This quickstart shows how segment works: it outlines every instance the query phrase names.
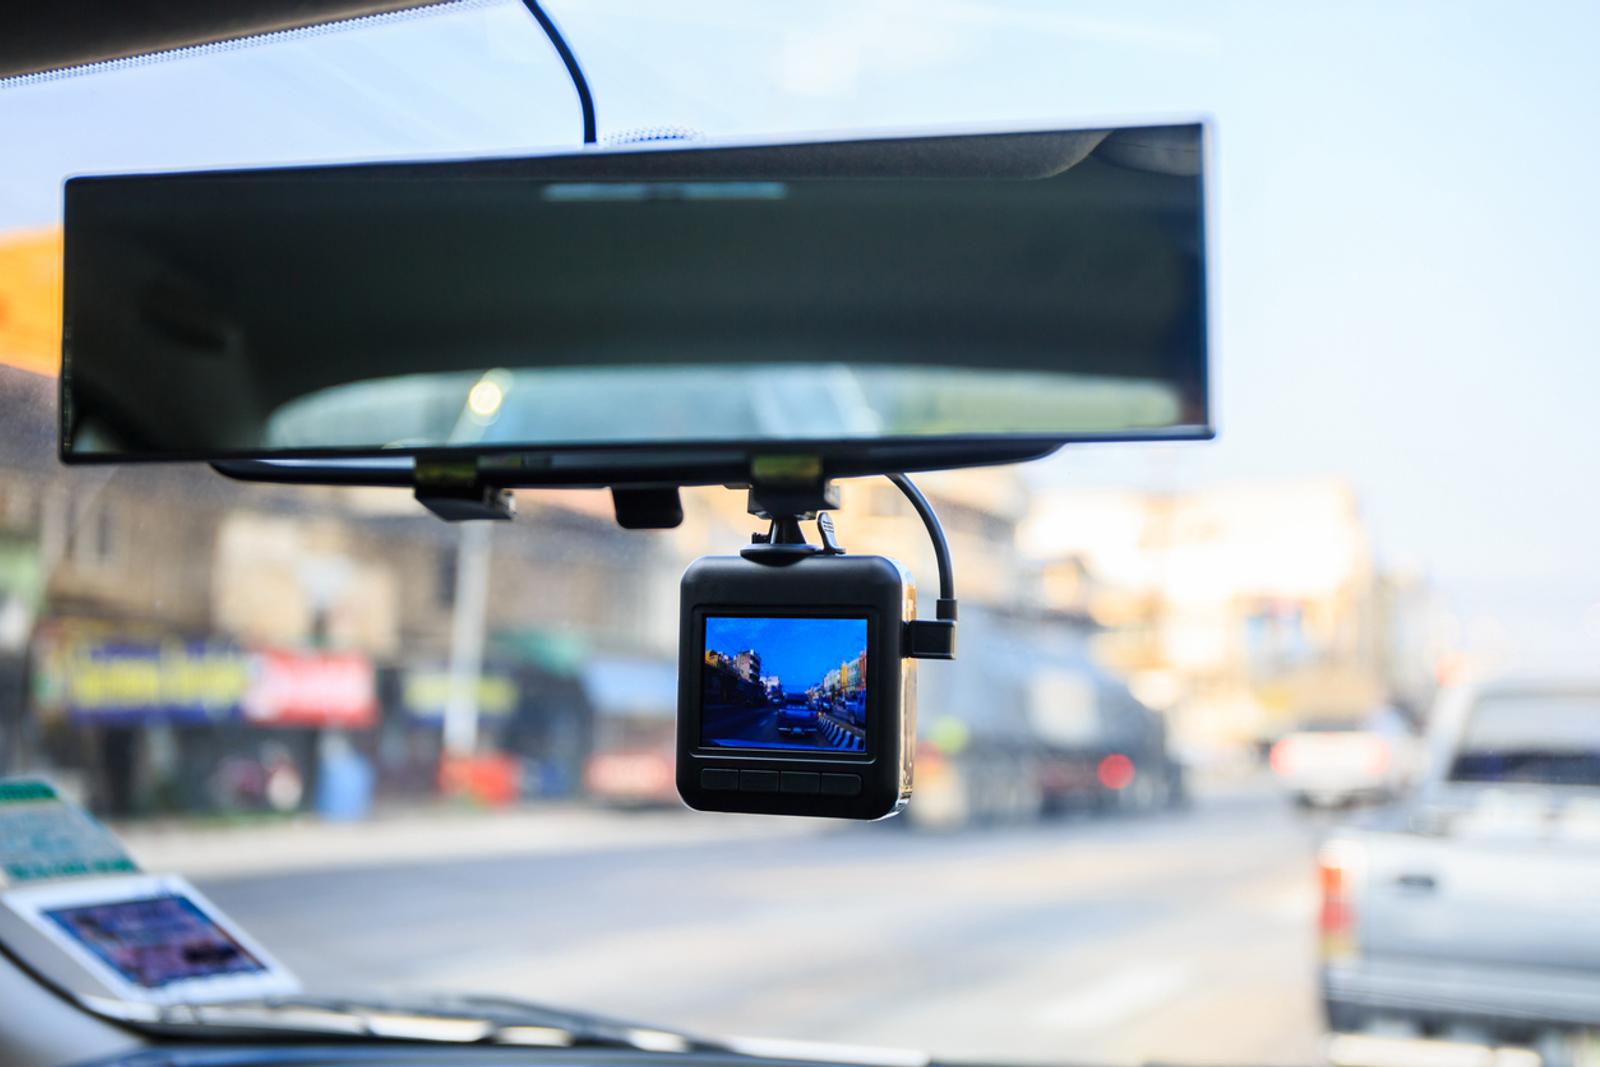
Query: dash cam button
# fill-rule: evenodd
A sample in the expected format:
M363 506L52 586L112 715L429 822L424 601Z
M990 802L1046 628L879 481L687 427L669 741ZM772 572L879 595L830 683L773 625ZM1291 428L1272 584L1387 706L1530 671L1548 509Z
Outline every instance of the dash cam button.
M709 768L701 770L700 783L702 789L709 791L735 791L739 789L740 781L740 773L737 769L729 768Z
M840 796L851 796L860 795L862 788L862 780L859 775L851 774L821 774L820 779L820 791L821 795Z
M815 772L791 771L783 771L781 775L780 791L789 794L817 794L819 790L819 774Z
M780 783L780 776L778 771L760 770L741 770L739 774L739 791L744 792L778 792Z

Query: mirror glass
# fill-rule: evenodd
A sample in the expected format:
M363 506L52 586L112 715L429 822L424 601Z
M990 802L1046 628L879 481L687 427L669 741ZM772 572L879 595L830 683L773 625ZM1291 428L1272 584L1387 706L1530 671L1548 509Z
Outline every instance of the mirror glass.
M567 156L75 178L66 187L63 455L70 460L361 455L378 452L492 451L990 439L1085 440L1208 436L1202 127L1170 126L905 138L792 145L598 150Z

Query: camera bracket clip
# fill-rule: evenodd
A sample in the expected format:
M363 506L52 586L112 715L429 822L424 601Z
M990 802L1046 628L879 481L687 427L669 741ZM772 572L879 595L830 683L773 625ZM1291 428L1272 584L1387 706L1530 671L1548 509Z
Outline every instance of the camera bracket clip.
M749 514L770 520L768 532L752 534L752 543L741 549L742 558L770 566L785 566L805 558L820 555L844 555L828 512L840 508L838 486L821 475L821 464L805 464L802 457L787 457L785 462L763 468L753 464L748 506ZM957 603L954 594L953 570L945 535L930 503L902 473L888 476L912 504L926 526L939 561L940 581L935 620L915 619L905 622L904 654L910 658L955 659ZM800 523L804 520L816 520L822 545L809 544Z
M752 543L741 550L741 557L767 565L782 566L813 555L843 555L845 550L839 545L828 511L840 508L840 495L837 485L822 474L821 463L810 456L759 457L753 462L748 492L748 514L770 521L768 531L752 535ZM809 543L800 523L816 520L822 545Z

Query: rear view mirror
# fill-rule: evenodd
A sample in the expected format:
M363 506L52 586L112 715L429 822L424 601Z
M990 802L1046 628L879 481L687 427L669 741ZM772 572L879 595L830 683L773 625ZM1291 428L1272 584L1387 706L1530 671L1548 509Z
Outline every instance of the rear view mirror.
M1192 125L887 139L792 145L602 151L547 157L76 178L67 183L61 452L65 461L342 459L350 470L410 467L407 457L514 456L524 482L659 482L661 462L677 462L678 480L724 480L760 455L802 453L822 458L837 475L1029 457L1071 441L1208 437L1202 127Z

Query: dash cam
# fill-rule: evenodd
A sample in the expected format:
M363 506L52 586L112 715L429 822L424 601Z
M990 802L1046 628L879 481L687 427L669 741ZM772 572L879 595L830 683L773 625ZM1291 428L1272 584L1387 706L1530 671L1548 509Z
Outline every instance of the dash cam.
M690 807L705 811L803 815L872 820L894 814L910 799L915 738L915 666L909 650L916 602L914 584L905 569L889 558L829 551L785 552L789 545L759 545L740 556L704 557L692 564L682 579L677 776L679 792Z

